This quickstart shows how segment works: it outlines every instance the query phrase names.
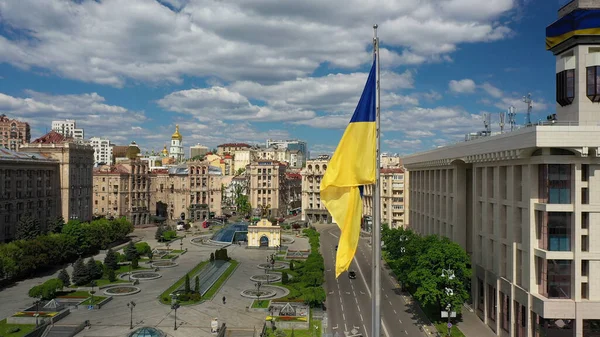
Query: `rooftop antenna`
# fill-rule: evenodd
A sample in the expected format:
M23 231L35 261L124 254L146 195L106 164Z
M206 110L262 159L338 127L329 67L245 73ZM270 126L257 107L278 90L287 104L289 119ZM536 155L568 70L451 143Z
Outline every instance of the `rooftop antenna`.
M527 112L526 122L527 126L530 126L531 124L531 118L532 104L533 102L531 98L531 93L528 93L528 95L523 97L522 101L528 105Z
M505 112L500 112L499 115L499 120L500 132L502 133L504 132L505 120Z
M486 134L488 137L491 133L491 114L489 113L483 113L483 121Z
M514 106L510 106L508 109L508 122L510 126L510 130L511 132L514 130L516 122L515 120L516 114L516 110Z

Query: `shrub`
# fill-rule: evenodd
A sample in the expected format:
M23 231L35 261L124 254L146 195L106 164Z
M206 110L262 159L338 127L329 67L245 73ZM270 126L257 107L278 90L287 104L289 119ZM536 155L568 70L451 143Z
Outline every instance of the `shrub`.
M139 268L139 262L137 257L134 257L132 261L131 260L131 265L132 269L136 269Z
M58 279L60 279L63 283L64 286L67 287L70 285L70 277L67 271L63 268L59 273L58 275Z
M179 301L188 301L190 298L190 294L186 293L182 293L184 294L179 294L177 298L178 298Z
M284 271L283 273L282 271L282 283L284 284L288 284L289 282L289 278L288 273Z
M189 300L193 301L197 301L196 302L201 300L201 298L202 298L200 293L193 293L189 295Z
M116 277L115 270L109 268L107 273L107 277L110 282L112 282L116 281Z
M190 285L190 281L189 274L186 274L185 277L184 292L185 294L189 294L191 291Z
M74 263L73 267L72 280L75 285L82 285L86 284L91 280L88 268L87 269L83 262L83 259L80 258Z
M210 258L210 262L213 262L215 259L215 254L212 252L211 251Z
M151 252L151 248L148 243L144 242L140 242L135 244L135 247L137 251L137 255L140 256L146 256Z
M135 258L139 257L138 251L137 250L133 243L133 242L130 241L124 250L125 257L127 261L131 261Z

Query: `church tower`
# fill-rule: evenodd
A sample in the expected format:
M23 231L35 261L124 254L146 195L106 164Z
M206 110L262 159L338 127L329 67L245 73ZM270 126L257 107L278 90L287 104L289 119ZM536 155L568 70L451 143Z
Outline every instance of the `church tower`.
M546 48L556 56L556 86L557 118L559 122L570 123L577 125L597 125L600 119L600 0L573 0L560 8L557 20L546 28Z
M183 138L179 131L179 125L176 125L176 130L175 132L172 136L171 144L169 154L169 156L175 160L175 162L179 162L183 161L184 157Z

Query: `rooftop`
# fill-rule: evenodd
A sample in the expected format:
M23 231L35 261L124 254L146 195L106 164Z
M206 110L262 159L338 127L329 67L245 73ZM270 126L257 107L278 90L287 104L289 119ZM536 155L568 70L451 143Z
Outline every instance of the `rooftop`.
M249 148L252 147L248 144L244 143L227 143L219 145L216 147L245 147Z
M57 162L56 160L50 159L42 154L35 153L31 153L17 152L2 148L0 148L0 161L12 161L16 160L21 161L25 161L48 162Z
M62 143L69 140L70 138L65 137L62 135L53 130L46 134L36 139L31 143L36 144L55 144Z

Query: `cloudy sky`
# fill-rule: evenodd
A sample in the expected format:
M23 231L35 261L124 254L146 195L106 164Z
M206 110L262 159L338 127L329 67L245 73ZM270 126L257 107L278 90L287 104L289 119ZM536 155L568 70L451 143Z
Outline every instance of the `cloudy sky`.
M263 143L268 138L298 138L308 141L312 154L333 151L356 105L367 77L372 57L372 23L378 23L381 42L383 151L406 154L461 140L465 133L482 129L481 113L493 113L493 127L497 129L497 114L514 104L518 112L517 123L524 123L526 106L520 98L530 92L534 101L534 121L554 112L554 56L544 48L545 27L555 20L557 11L564 0L301 0L0 0L0 113L30 122L34 138L47 132L53 119L75 119L87 136L106 136L115 144L139 143L146 149L161 149L179 123L186 147L199 143L212 147L225 142Z

